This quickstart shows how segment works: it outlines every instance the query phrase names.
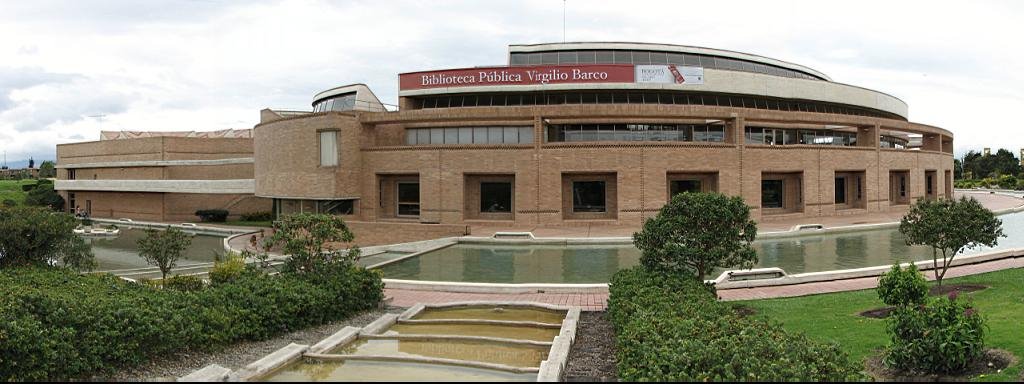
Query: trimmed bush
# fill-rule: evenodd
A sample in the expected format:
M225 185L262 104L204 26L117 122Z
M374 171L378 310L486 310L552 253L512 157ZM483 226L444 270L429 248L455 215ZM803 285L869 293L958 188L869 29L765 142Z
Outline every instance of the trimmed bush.
M25 184L21 185L22 192L28 192L35 189L37 186L37 184Z
M617 272L609 286L608 315L615 329L618 347L618 379L625 381L843 381L864 379L859 364L853 363L837 345L817 343L800 334L787 333L780 325L760 319L739 316L731 306L717 301L715 296L703 283L692 277L669 276L635 267Z
M929 289L928 284L925 278L914 264L910 264L906 269L902 269L898 263L892 266L891 270L880 277L877 292L880 299L886 304L892 306L898 306L919 305L924 303L927 298Z
M358 267L333 265L307 276L246 274L231 282L193 292L154 288L146 285L126 282L112 275L82 275L66 269L29 267L0 270L0 381L27 381L81 379L110 373L124 367L142 364L155 357L186 350L212 350L237 341L266 339L284 333L344 318L358 312L376 307L383 298L383 285L379 273Z
M933 299L924 305L899 308L890 315L887 330L890 336L891 343L886 350L884 360L888 366L907 371L927 373L959 373L983 355L984 319L967 303L958 299L955 291L947 297Z
M225 222L229 214L228 210L218 209L208 209L204 210L196 210L195 215L199 217L201 222Z
M264 221L273 221L273 214L270 212L264 211L262 212L245 213L240 215L240 219L243 221L251 221L255 222Z
M163 280L163 287L166 289L171 289L183 292L192 292L202 290L205 285L202 279L196 276L178 275Z

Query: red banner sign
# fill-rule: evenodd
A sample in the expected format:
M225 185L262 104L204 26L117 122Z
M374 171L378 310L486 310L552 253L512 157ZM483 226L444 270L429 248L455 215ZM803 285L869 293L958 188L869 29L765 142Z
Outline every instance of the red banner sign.
M569 84L592 83L633 83L635 79L634 65L606 64L608 65L558 65L536 66L494 67L417 72L400 74L400 90L411 90L437 88L510 85Z

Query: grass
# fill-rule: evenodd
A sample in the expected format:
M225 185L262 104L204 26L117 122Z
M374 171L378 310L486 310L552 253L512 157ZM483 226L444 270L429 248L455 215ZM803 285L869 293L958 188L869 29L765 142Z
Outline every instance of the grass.
M867 290L789 298L739 302L757 310L757 316L762 316L782 323L787 330L804 332L808 336L822 341L837 342L855 359L862 360L888 344L885 319L871 319L858 316L859 312L885 306L878 298L875 289ZM1020 324L1024 314L1024 269L1012 269L965 277L945 280L943 284L970 283L988 285L988 289L961 295L972 301L975 307L986 319L988 327L985 337L986 347L1009 350L1018 358L1018 362L1000 373L974 378L981 381L1017 381L1024 363L1024 327Z
M27 192L22 191L22 185L36 184L38 181L31 179L24 180L0 180L0 204L5 200L13 200L19 205L23 205Z

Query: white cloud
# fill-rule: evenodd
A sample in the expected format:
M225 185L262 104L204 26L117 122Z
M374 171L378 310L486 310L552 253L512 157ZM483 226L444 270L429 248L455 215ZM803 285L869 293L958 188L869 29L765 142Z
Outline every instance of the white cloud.
M99 130L203 130L252 127L262 107L308 109L313 93L339 85L358 82L367 83L385 102L396 103L398 72L505 63L508 44L562 41L562 1L553 0L514 2L450 1L415 2L285 0L248 2L186 1L126 1L11 2L0 16L0 145L12 157L52 158L55 143L98 138ZM1024 2L886 1L836 2L798 1L744 1L692 2L658 1L602 2L571 0L566 3L567 41L636 41L705 46L753 53L811 66L839 81L890 93L909 103L912 120L953 130L958 152L982 146L1024 148L1024 137L1002 116L1024 104L1023 52L1016 49L1016 37L1024 34Z

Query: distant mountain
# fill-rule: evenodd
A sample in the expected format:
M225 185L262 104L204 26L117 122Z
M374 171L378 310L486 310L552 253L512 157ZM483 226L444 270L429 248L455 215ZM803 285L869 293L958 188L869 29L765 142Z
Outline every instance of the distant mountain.
M8 159L6 165L11 169L19 169L28 167L29 160L14 160ZM36 159L33 167L38 168L39 166L44 160ZM2 159L0 159L0 166L2 166ZM49 160L52 161L54 160Z

